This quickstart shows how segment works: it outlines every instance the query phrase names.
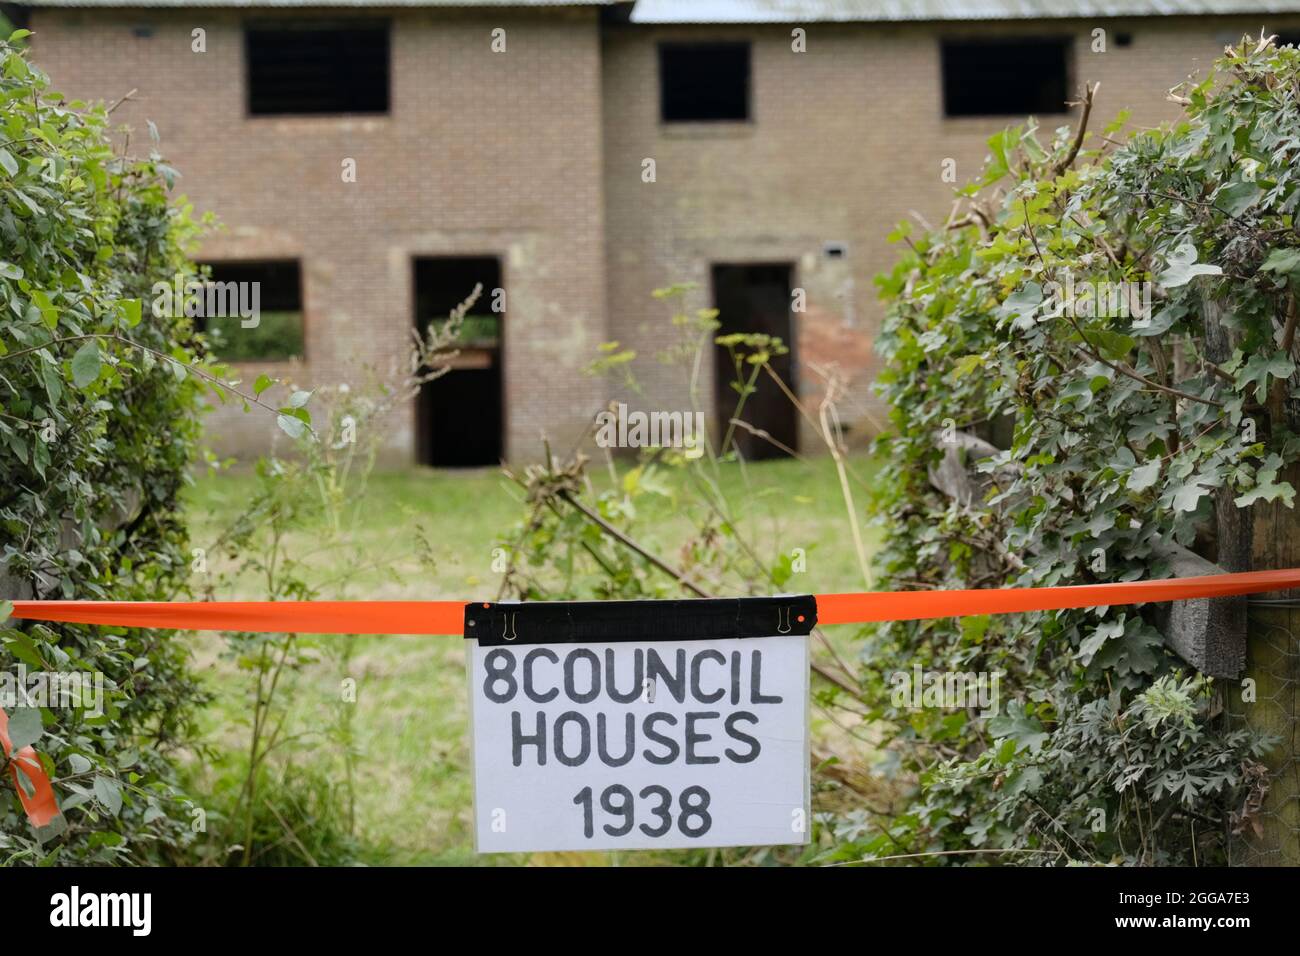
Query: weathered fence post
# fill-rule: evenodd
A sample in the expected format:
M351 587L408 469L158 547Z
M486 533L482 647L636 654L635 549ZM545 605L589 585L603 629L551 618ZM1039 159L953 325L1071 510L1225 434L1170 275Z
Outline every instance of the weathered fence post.
M1259 792L1247 800L1245 818L1234 829L1230 860L1233 865L1300 865L1300 665L1300 648L1296 647L1300 629L1300 590L1260 594L1249 601L1246 671L1239 687L1227 686L1228 711L1242 724L1280 739L1276 747L1264 760L1268 775L1259 779ZM1253 505L1244 524L1251 541L1251 564L1258 569L1300 567L1300 512L1277 502ZM1300 467L1292 467L1282 476L1300 489Z
M1223 682L1225 706L1234 724L1274 735L1280 742L1264 761L1267 772L1253 779L1253 791L1237 811L1229 843L1229 860L1232 865L1300 865L1300 758L1298 682L1300 678L1300 654L1296 641L1300 628L1300 591L1267 593L1237 600L1247 603L1245 671L1240 683ZM1238 509L1229 491L1220 489L1216 502L1217 563L1228 571L1265 570L1300 566L1300 510L1285 507L1281 502L1260 502L1248 509ZM1205 352L1215 363L1228 360L1241 335L1222 322L1223 308L1218 302L1205 300ZM1281 425L1295 432L1300 428L1300 408L1287 390L1274 389L1265 412L1254 412L1257 433ZM1291 468L1278 477L1300 490L1300 466Z

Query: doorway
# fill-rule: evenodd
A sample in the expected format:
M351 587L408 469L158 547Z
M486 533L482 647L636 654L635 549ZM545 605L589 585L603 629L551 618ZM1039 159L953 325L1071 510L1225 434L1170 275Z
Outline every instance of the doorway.
M437 467L475 467L498 464L503 456L504 397L503 388L504 312L493 311L502 287L500 260L493 257L441 257L414 259L415 328L424 335L433 323L445 323L450 313L469 297L477 283L483 288L464 320L458 340L459 353L451 362L451 368L440 377L422 385L417 401L417 453L420 463Z
M712 282L715 307L719 310L719 336L740 333L761 333L780 338L790 351L770 359L771 370L797 395L791 313L791 279L793 268L790 264L719 264L712 267ZM766 432L774 442L756 435L740 425L733 427L733 441L740 454L747 460L785 457L798 448L798 410L766 372L761 372L755 382L755 391L746 400L739 417L752 428ZM715 395L719 436L725 435L735 411L739 395L731 385L737 376L727 348L718 345L715 350Z

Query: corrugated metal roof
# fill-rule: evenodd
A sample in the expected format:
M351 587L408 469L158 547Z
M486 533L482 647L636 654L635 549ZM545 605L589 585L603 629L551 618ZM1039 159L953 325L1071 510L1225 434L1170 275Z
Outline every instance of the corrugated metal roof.
M450 8L495 7L544 7L613 5L621 0L11 0L16 6L34 8L194 8L377 8L446 7Z
M1263 15L1281 13L1300 13L1300 0L637 0L630 19L640 24L860 22L1014 20L1177 15Z

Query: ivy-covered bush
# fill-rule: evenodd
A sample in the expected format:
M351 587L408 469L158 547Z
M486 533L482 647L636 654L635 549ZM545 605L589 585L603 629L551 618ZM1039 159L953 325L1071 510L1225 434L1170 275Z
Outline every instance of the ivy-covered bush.
M17 46L25 31L0 44L0 599L167 599L183 589L191 558L176 502L199 436L197 418L206 367L187 319L151 315L151 285L193 272L183 250L194 228L185 209L167 201L173 173L156 154L138 160L113 152L105 109L62 102ZM93 698L28 698L47 705L8 707L13 745L34 744L55 784L64 815L38 833L28 827L8 766L0 774L0 863L136 863L159 859L189 840L198 817L174 785L170 754L187 740L193 707L201 697L183 648L167 631L6 622L9 608L0 600L0 675L47 673L103 675L103 713L96 716Z
M887 367L880 390L892 407L891 431L878 443L888 464L877 505L887 528L881 587L968 588L1109 582L1170 576L1170 548L1196 548L1212 560L1215 506L1244 509L1259 501L1291 504L1294 493L1284 471L1300 456L1294 421L1295 282L1300 275L1300 52L1267 41L1226 52L1210 77L1177 93L1185 114L1178 124L1122 138L1122 118L1100 135L1066 127L1042 132L1032 123L996 134L985 174L963 191L964 207L944 227L915 235L905 224L892 238L906 246L893 271L880 279L889 310L879 342ZM1220 714L1225 687L1196 674L1166 646L1151 608L1130 607L887 624L867 633L864 658L873 664L872 713L891 727L890 753L918 784L885 832L849 840L836 852L845 858L931 853L930 860L1043 863L1080 861L1187 864L1219 859L1230 818L1240 827L1243 789L1268 742L1227 728ZM1002 673L998 715L984 719L973 709L895 707L888 678L895 670ZM960 447L986 449L967 457L979 494L951 497L937 489L930 472ZM992 440L988 446L961 445L965 434Z

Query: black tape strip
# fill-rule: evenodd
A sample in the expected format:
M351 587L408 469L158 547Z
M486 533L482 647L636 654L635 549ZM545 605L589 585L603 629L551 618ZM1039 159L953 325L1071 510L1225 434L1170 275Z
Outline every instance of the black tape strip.
M466 605L464 635L486 646L507 646L521 644L562 644L592 642L673 641L765 637L779 635L808 635L816 623L816 601L810 594L774 597L681 600L507 603L473 603Z

